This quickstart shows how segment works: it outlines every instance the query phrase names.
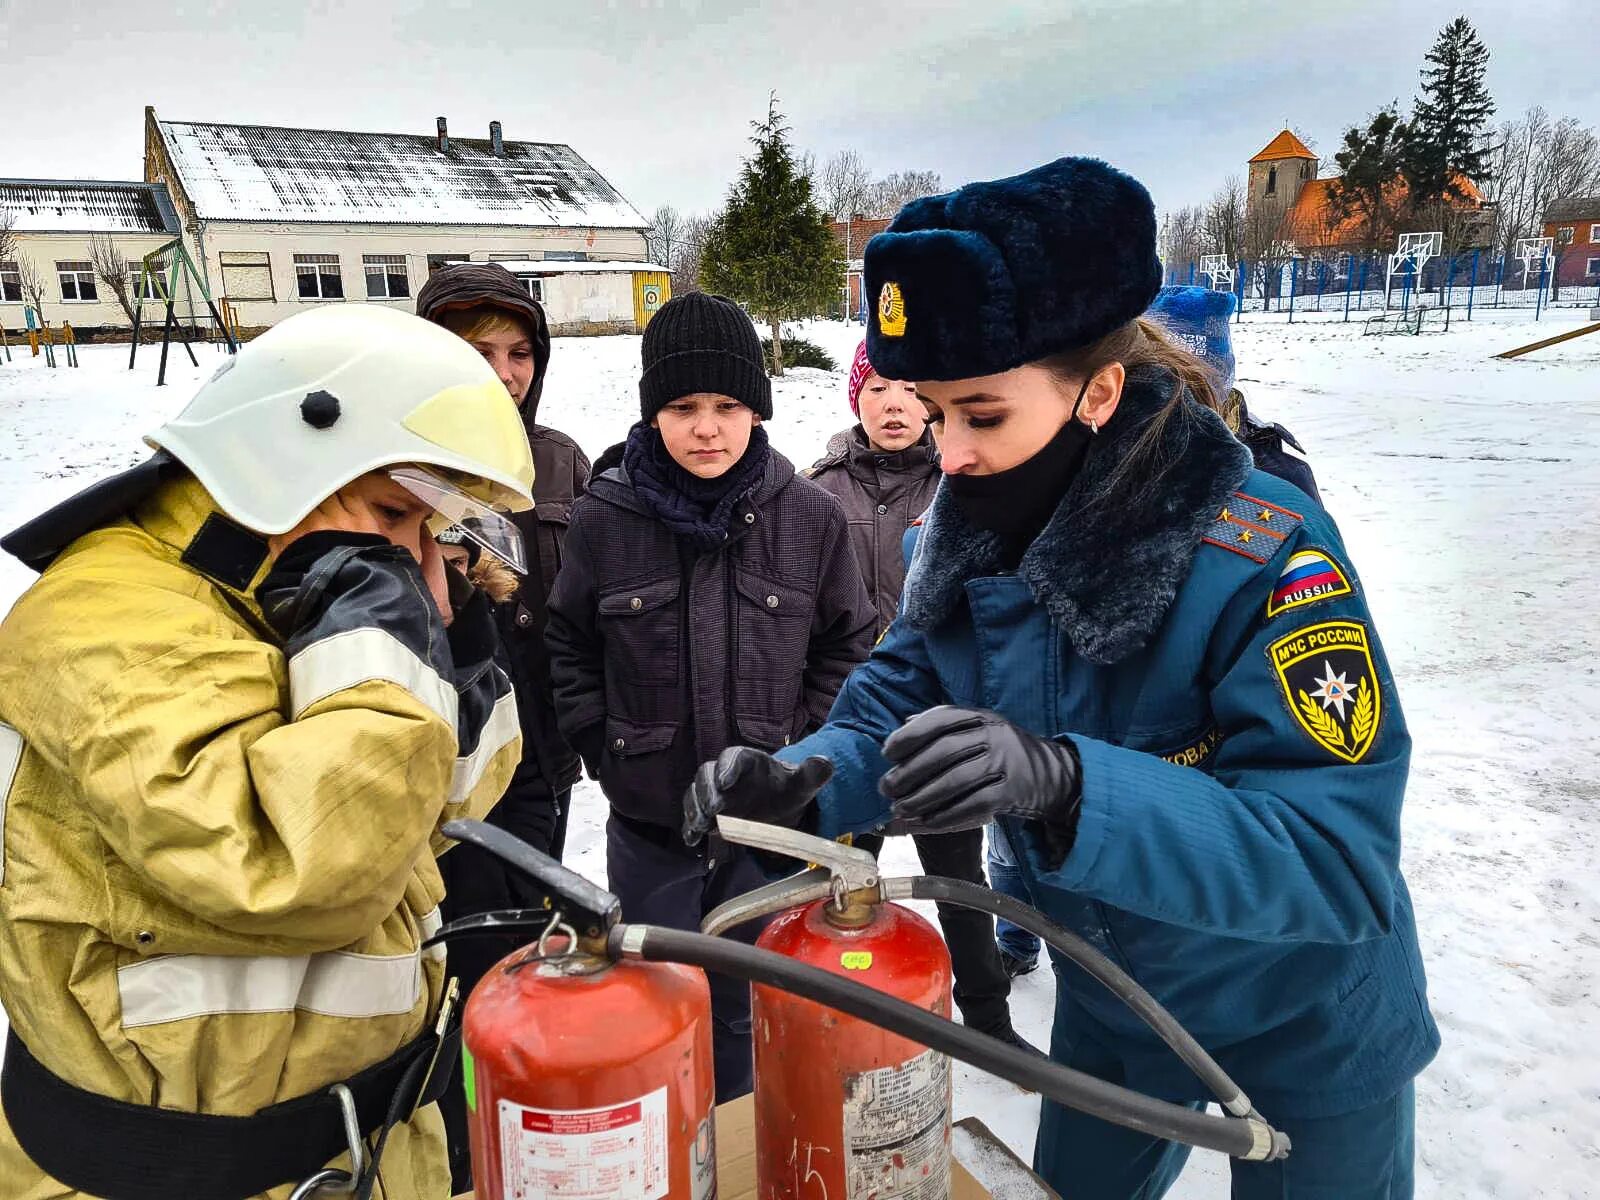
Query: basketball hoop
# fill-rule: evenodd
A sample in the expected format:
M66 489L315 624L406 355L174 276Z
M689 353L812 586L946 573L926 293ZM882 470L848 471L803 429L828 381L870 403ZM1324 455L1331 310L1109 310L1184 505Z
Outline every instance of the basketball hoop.
M1539 272L1542 277L1545 263L1554 255L1554 237L1532 237L1517 239L1516 257L1523 262L1523 288L1527 287L1529 273L1535 263L1539 264Z
M1389 256L1386 272L1386 296L1392 288L1393 279L1398 275L1412 278L1414 290L1420 284L1422 273L1427 261L1439 255L1442 248L1442 231L1403 233L1399 235L1396 253Z
M1215 255L1203 255L1200 260L1200 274L1209 276L1211 290L1232 292L1234 285L1234 271L1226 256L1219 254Z

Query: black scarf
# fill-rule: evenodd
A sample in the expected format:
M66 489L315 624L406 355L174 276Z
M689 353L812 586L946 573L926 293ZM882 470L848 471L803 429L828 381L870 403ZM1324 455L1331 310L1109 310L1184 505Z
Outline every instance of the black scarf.
M755 491L764 477L770 453L767 431L759 425L754 428L746 452L727 472L713 479L701 479L678 465L667 450L658 429L641 421L630 430L622 460L633 488L652 514L679 538L700 551L714 550L727 540L735 506Z
M955 474L946 477L952 497L973 527L994 533L1000 541L1002 566L1014 570L1031 544L1044 529L1079 472L1092 435L1089 429L1074 417L1068 419L1052 440L1028 459L1008 470L986 475Z

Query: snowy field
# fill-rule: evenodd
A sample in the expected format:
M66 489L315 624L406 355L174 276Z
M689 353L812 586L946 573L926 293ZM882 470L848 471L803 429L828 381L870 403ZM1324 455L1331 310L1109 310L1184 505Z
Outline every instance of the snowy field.
M1405 827L1405 866L1415 900L1443 1051L1418 1084L1419 1197L1600 1197L1600 596L1600 334L1506 363L1491 354L1575 327L1582 315L1568 309L1535 324L1529 312L1503 311L1425 338L1361 338L1361 325L1257 315L1236 327L1240 382L1255 412L1289 425L1307 447L1328 505L1340 522L1390 657L1416 745ZM198 372L178 353L168 388L154 388L156 352L142 350L138 371L126 371L127 347L84 347L81 370L47 370L24 352L0 368L0 528L6 529L142 454L137 436L177 409L220 358L204 348ZM636 419L638 338L558 340L541 415L597 455ZM776 385L773 443L804 466L847 421L843 374L799 370ZM1037 1098L958 1068L956 1116L978 1115L1025 1157L1031 1157ZM603 801L591 784L579 792L568 862L603 881ZM1013 1005L1018 1030L1044 1045L1053 1001L1049 971L1019 980ZM1172 1195L1188 1200L1226 1196L1226 1164L1199 1152ZM859 332L839 324L808 329L846 365ZM31 575L10 559L0 564L0 612ZM908 842L885 850L890 874L913 873L917 862Z

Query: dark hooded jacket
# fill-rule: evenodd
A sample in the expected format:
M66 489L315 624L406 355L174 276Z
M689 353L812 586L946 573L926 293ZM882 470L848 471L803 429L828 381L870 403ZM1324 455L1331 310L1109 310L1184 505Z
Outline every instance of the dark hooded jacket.
M534 510L513 517L524 537L529 568L516 597L499 607L502 634L513 668L524 739L524 759L507 797L538 795L541 785L552 795L570 788L580 775L579 760L560 735L551 702L549 672L544 646L545 609L549 594L561 565L562 545L574 501L587 485L590 464L579 446L566 435L536 421L551 354L551 339L544 311L509 271L496 263L461 263L438 269L417 296L417 315L435 322L448 310L490 305L512 312L529 326L535 363L534 381L520 409L535 461Z
M621 464L597 476L574 507L562 571L551 598L548 637L557 712L567 738L582 750L616 812L675 834L681 822L681 798L697 766L735 743L772 751L821 726L844 679L869 653L876 620L851 548L844 514L837 501L797 474L790 462L774 450L754 491L734 508L728 541L711 552L694 553L651 512Z
M869 593L878 613L877 636L887 629L898 608L906 570L903 546L904 532L930 505L941 477L937 451L927 429L917 444L895 453L874 450L860 424L833 436L823 457L807 473L814 482L841 501L848 520L851 541Z

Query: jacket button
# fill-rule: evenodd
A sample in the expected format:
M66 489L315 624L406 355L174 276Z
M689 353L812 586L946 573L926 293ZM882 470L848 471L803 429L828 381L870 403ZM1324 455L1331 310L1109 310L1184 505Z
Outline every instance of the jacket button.
M142 930L137 933L136 938L137 943L142 946L147 946L151 944L155 941L155 935L150 931L146 930Z
M774 595L768 595L766 598L766 603L768 607L774 609L778 607L780 602L778 596Z
M747 524L754 524L756 520L756 514L753 512L746 512L744 519Z
M880 457L875 460L876 466L881 467L887 466L887 458Z
M613 751L620 752L626 747L625 739L619 737L614 740L612 744Z
M887 506L883 504L878 504L876 511L879 516L887 514L888 510Z
M533 619L531 614L525 611L518 611L516 618L516 623L519 628L528 628L532 623Z
M630 608L635 611L642 609L642 598L636 596L630 599Z

